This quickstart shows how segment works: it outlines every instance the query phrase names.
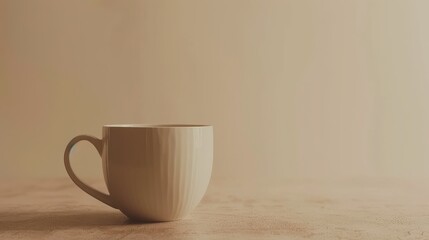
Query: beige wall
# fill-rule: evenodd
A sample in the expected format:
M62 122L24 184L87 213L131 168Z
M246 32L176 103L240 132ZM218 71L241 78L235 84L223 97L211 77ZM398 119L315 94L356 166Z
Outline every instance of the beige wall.
M424 176L429 173L429 30L429 1L350 1L200 0L163 1L63 0L0 0L0 177L66 177L62 160L63 150L69 139L78 134L85 133L101 136L101 125L111 123L206 123L215 125L215 151L214 180L229 179L236 181L274 181L293 176L358 176L362 175L401 176ZM80 175L88 177L101 176L100 159L88 144L81 144L77 150L75 165Z

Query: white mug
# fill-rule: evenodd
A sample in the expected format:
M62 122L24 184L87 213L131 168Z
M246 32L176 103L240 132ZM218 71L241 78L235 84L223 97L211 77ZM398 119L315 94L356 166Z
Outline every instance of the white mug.
M157 125L126 124L122 125L103 125L103 136L102 140L86 135L81 135L74 138L67 145L64 156L65 167L70 177L77 186L90 195L108 205L119 210L132 219L143 221L169 221L183 218L200 202L208 186L211 176L213 157L213 127L208 125ZM74 173L70 165L69 155L72 148L76 143L85 140L93 144L102 157L103 172L109 195L103 193L83 183Z

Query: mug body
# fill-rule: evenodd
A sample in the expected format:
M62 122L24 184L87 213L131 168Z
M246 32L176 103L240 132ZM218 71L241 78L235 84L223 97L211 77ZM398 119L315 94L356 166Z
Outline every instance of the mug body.
M213 156L213 126L199 125L104 125L103 130L103 150L102 154L104 175L107 187L115 206L130 218L143 221L169 221L183 218L200 202L207 188L211 176Z

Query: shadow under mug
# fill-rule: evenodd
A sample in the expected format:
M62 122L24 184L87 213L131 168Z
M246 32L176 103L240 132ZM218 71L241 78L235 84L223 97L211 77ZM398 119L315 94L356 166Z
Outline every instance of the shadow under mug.
M65 167L70 177L76 185L91 196L112 207L118 209L130 218L141 221L170 221L180 219L184 217L197 206L205 193L211 176L213 157L213 127L208 125L158 125L126 124L122 125L103 125L103 140L87 135L80 135L72 139L66 147L64 158ZM75 144L84 139L93 144L101 156L104 176L109 195L103 193L85 184L76 176L71 167L69 157L70 151Z

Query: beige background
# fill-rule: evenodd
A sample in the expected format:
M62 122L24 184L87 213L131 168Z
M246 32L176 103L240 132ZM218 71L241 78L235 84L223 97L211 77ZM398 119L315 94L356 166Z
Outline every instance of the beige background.
M201 0L164 1L62 0L0 0L0 176L6 178L45 178L66 176L62 158L65 145L73 136L83 133L101 136L101 125L113 123L206 123L215 125L215 160L213 180L256 181L278 181L294 176L426 176L429 172L429 28L428 1L347 1ZM76 150L74 166L82 177L101 177L101 163L94 149L88 144L82 142Z

